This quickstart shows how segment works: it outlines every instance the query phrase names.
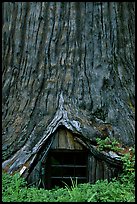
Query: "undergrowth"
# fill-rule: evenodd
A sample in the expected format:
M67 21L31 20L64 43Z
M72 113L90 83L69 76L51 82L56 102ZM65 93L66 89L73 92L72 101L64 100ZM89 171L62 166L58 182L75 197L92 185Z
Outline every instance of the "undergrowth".
M55 188L51 190L39 189L35 187L27 187L25 180L18 175L20 174L16 174L12 176L6 173L2 173L2 201L5 202L135 202L135 157L129 154L125 154L122 158L123 162L123 172L118 179L113 179L109 182L106 180L99 180L94 184L85 183L83 184L77 184L77 181L71 180L73 185L69 186L64 183L64 188Z

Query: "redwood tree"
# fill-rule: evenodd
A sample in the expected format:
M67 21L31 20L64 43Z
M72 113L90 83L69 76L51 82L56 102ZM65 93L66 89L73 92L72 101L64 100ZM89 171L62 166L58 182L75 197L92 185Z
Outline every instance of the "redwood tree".
M124 144L129 146L134 144L135 100L135 60L134 56L135 52L135 2L3 2L2 45L2 77L3 81L2 94L2 119L3 135L2 140L3 166L8 172L13 172L30 160L32 164L36 155L44 145L48 137L56 130L59 125L63 125L74 132L84 136L92 141L98 136L103 137L107 136L116 138Z

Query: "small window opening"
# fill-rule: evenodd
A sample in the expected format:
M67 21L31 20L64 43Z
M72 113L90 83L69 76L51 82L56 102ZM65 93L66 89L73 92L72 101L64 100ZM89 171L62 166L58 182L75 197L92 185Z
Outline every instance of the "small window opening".
M62 182L64 182L70 186L72 185L72 183L71 179L73 179L73 181L76 181L77 179L77 183L84 183L88 182L87 167L88 161L87 163L88 158L88 154L87 151L79 150L70 150L72 151L64 150L51 150L49 153L46 165L45 172L45 185L47 189L55 188L56 186L63 187L66 185Z

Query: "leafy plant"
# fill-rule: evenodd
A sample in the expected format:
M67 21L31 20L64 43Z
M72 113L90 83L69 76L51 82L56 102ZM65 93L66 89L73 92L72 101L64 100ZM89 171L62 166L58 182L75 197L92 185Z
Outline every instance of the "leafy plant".
M125 183L123 183L122 184L120 180L114 180L110 182L106 180L102 181L102 180L97 181L95 184L83 183L85 184L77 184L76 182L72 182L72 186L70 187L68 192L68 188L61 188L49 190L42 189L38 189L35 187L26 188L25 186L18 186L19 190L18 191L18 196L15 192L15 185L13 187L13 179L15 184L15 178L14 176L6 175L7 174L3 175L3 180L5 180L3 183L8 183L7 189L8 190L3 193L2 198L3 202L126 202L135 201L135 197L134 186L132 182ZM9 191L9 186L12 190L13 191ZM9 181L6 181L7 178L11 178L7 180ZM23 178L19 178L19 180L22 179ZM3 186L3 188L7 188L5 187Z
M128 183L130 182L135 183L135 149L133 148L131 148L129 152L121 156L121 160L123 161L123 172L120 176L122 182Z
M74 202L78 202L85 201L85 196L84 198L80 191L78 186L77 179L76 177L76 180L74 180L71 178L70 177L72 185L70 186L64 182L63 183L65 184L65 188L66 188L70 197L70 203L71 201Z
M119 142L115 139L111 139L108 137L104 138L106 139L96 138L96 143L97 141L98 148L100 151L107 150L111 150L117 152L121 150L121 147L118 146L120 145Z
M22 188L26 186L26 182L22 177L21 179L19 173L16 173L16 174L12 176L8 174L3 172L2 175L2 193L4 200L2 201L7 202L8 200L12 201L16 201L19 197L20 199L20 194L22 190Z

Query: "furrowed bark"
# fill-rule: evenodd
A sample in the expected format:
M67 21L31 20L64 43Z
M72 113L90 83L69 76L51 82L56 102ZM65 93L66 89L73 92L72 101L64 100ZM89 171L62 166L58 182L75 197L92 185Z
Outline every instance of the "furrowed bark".
M104 137L107 135L120 141L125 145L132 146L135 141L134 133L135 117L135 60L134 56L135 48L135 2L30 2L3 2L3 23L2 38L3 76L2 101L3 110L2 119L3 135L2 139L3 161L3 168L9 169L9 172L13 172L24 164L29 161L33 163L37 153L43 148L51 134L61 125L80 135L88 142L92 142L98 137Z

